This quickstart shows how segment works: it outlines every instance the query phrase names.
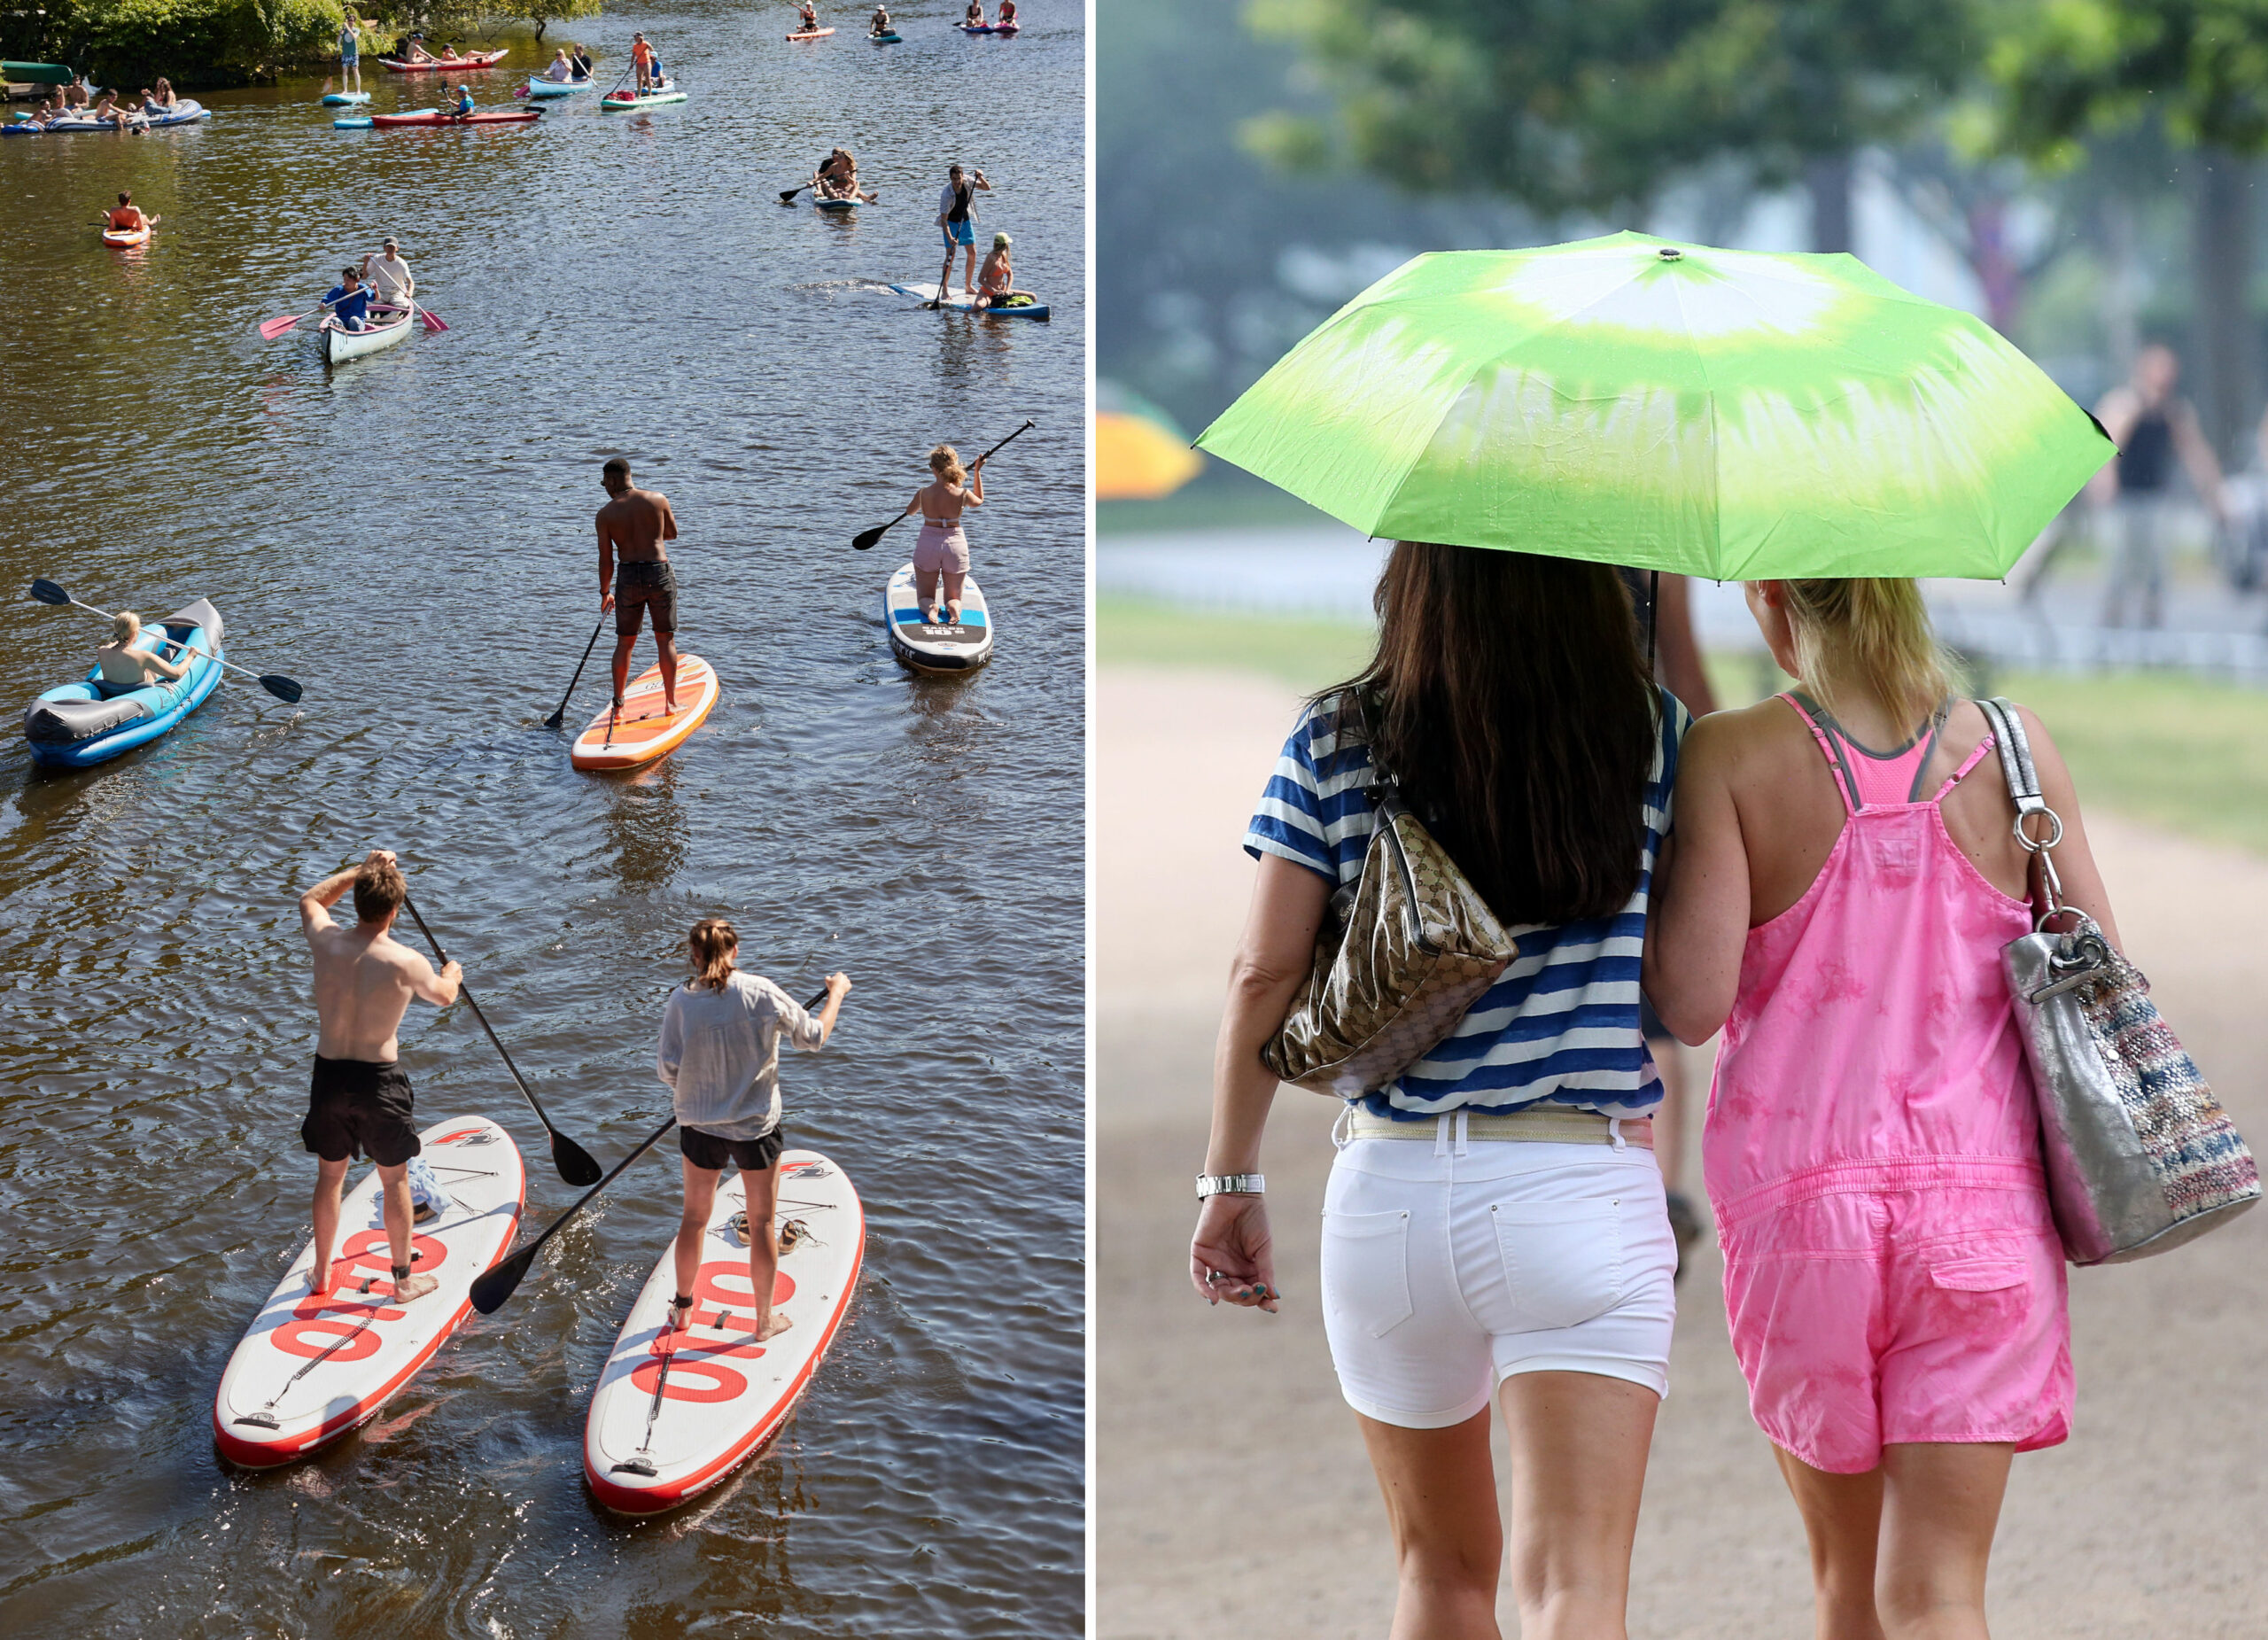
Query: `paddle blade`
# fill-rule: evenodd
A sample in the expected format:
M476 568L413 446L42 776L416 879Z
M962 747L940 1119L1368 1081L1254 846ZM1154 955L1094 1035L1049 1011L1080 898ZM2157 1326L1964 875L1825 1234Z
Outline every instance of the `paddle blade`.
M853 539L852 545L855 549L862 551L869 550L876 545L889 526L886 525L863 532Z
M299 315L286 315L278 316L262 323L258 329L263 339L273 339L295 327L302 316Z
M602 1170L594 1158L573 1140L555 1130L551 1133L553 1160L562 1180L573 1186L586 1188L598 1182L602 1176Z
M422 321L427 331L436 333L447 330L450 327L429 310L421 307L418 310Z
M779 197L781 203L784 206L790 204L802 190L802 184L793 189L781 190Z
M35 600L50 605L65 606L71 602L66 590L51 581L36 578L31 585L29 595Z
M301 699L303 692L301 685L290 678L274 674L262 674L257 679L261 687L276 698L290 703L297 703Z
M563 727L564 705L543 721L543 727L555 730Z
M540 1247L540 1243L532 1243L476 1279L470 1287L470 1299L475 1309L484 1315L493 1314L509 1301L527 1272Z

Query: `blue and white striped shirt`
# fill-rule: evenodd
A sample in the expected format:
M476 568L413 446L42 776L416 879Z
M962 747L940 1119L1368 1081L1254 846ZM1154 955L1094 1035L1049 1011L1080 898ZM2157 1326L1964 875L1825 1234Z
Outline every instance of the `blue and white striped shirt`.
M1410 1121L1455 1109L1501 1113L1542 1103L1619 1116L1647 1115L1662 1097L1661 1083L1640 1028L1641 959L1653 869L1661 840L1669 828L1679 745L1693 719L1675 698L1664 689L1658 740L1644 798L1645 830L1641 876L1630 902L1613 917L1518 929L1518 954L1444 1040L1384 1091L1358 1101L1373 1115ZM1335 705L1310 706L1288 739L1244 841L1247 853L1273 854L1316 871L1335 885L1358 882L1375 826L1367 745L1339 742Z

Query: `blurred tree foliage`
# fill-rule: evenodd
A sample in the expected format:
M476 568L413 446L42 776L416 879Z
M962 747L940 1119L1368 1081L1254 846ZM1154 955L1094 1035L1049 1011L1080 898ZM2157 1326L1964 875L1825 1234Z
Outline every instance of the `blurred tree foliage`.
M164 74L183 89L241 82L315 66L335 55L343 13L339 0L47 0L43 11L16 12L0 19L0 49L8 57L65 62L89 74L96 82L136 90Z
M1802 181L1813 194L1814 248L1850 248L1850 156L1861 146L1900 138L1949 97L1975 58L1978 41L1974 0L1250 0L1253 27L1295 42L1332 97L1328 113L1266 113L1247 127L1249 140L1284 164L1310 163L1337 151L1405 187L1425 190L1488 189L1548 214L1646 205L1670 177L1720 159L1735 158L1766 188Z

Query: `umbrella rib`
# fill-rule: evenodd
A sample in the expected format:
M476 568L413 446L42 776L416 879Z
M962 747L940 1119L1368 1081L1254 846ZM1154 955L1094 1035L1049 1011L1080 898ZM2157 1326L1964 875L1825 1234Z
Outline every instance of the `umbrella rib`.
M1705 384L1709 422L1709 447L1711 465L1712 535L1711 568L1721 571L1723 564L1722 513L1720 464L1718 461L1718 416L1715 391L1705 352L1700 346L1683 301L1683 287L1672 287L1681 317L1687 323L1686 340Z

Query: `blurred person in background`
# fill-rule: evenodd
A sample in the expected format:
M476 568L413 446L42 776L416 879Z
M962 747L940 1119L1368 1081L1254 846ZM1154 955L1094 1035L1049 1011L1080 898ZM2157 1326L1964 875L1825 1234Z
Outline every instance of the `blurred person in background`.
M2199 498L2219 525L2227 519L2220 467L2188 401L2176 395L2180 361L2170 347L2155 343L2139 350L2129 382L2107 393L2094 413L2121 454L2091 482L2087 494L2097 507L2108 556L2104 626L2124 626L2139 593L2140 626L2162 626L2168 539L2174 512L2169 488L2176 458L2186 470Z

